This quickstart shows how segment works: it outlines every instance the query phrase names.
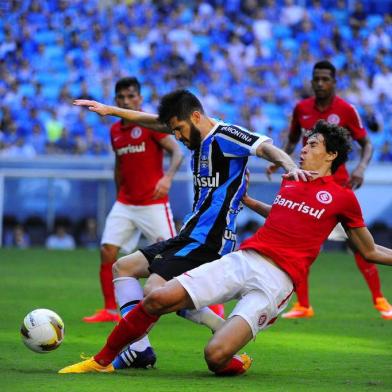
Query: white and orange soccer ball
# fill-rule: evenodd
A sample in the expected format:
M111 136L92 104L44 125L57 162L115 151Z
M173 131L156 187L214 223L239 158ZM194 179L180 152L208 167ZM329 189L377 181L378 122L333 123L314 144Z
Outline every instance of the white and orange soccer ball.
M47 353L56 349L60 346L64 338L64 323L59 315L53 311L48 309L35 309L26 315L21 326L20 330L23 343L31 350L38 353Z

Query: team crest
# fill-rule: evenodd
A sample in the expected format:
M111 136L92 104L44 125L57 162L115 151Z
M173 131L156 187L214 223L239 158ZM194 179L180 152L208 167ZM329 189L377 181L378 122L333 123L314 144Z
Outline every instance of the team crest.
M325 204L329 204L331 203L333 199L331 194L329 192L325 191L319 191L316 196L316 199L321 203Z
M263 313L259 318L258 323L259 327L262 327L265 323L267 319L267 315Z
M329 123L338 125L340 121L340 117L336 114L330 114L327 119L327 120Z
M131 137L134 139L136 139L140 137L142 133L142 131L140 127L136 127L132 129L131 133Z

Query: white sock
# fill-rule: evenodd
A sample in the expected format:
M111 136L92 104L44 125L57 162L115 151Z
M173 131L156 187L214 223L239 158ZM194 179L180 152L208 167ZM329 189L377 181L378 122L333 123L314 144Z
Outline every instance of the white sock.
M121 316L123 317L137 305L143 298L143 289L140 284L138 279L131 277L119 277L113 279L114 286L116 298L118 305L120 309ZM148 336L147 335L130 345L128 347L136 351L144 351L147 347L151 346Z
M208 307L204 307L198 310L194 309L193 310L185 309L178 311L177 314L185 318L198 324L204 325L211 329L214 332L218 330L223 324L225 320L219 316Z

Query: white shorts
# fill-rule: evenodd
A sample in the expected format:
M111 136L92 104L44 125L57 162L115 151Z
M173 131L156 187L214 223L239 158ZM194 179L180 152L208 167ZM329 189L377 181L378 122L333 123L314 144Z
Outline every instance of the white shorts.
M116 201L106 219L105 226L100 244L109 244L117 246L121 248L126 252L132 252L137 246L142 232L150 244L160 241L168 239L176 235L171 208L169 203L156 204L145 206L126 205Z
M239 300L229 317L240 316L250 325L254 338L260 330L265 329L274 322L277 317L286 307L294 289L292 281L286 273L266 260L258 253L252 250L242 250L225 255L220 259L200 266L181 275L176 278L189 294L196 309L212 304L226 302L235 298Z
M338 223L329 235L328 238L328 240L333 241L345 241L349 238L348 237L341 223Z

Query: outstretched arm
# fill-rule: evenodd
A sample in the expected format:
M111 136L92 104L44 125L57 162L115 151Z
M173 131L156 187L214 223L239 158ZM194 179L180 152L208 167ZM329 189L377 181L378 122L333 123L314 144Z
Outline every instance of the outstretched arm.
M260 144L257 148L256 152L257 156L261 157L273 163L278 166L282 167L287 172L282 176L285 178L289 178L293 179L297 181L300 179L306 181L312 178L317 172L312 171L300 170L288 154L282 150L276 147L270 143L265 142Z
M379 264L392 265L392 250L388 248L375 244L372 235L366 227L350 229L347 232L350 240L355 247L365 259L367 261L373 263Z
M161 132L166 133L173 133L166 125L159 122L157 114L152 114L134 110L124 109L114 106L107 105L91 100L78 99L73 102L74 105L79 106L83 106L87 107L90 111L94 112L102 116L110 115L118 117L139 125L145 127Z

